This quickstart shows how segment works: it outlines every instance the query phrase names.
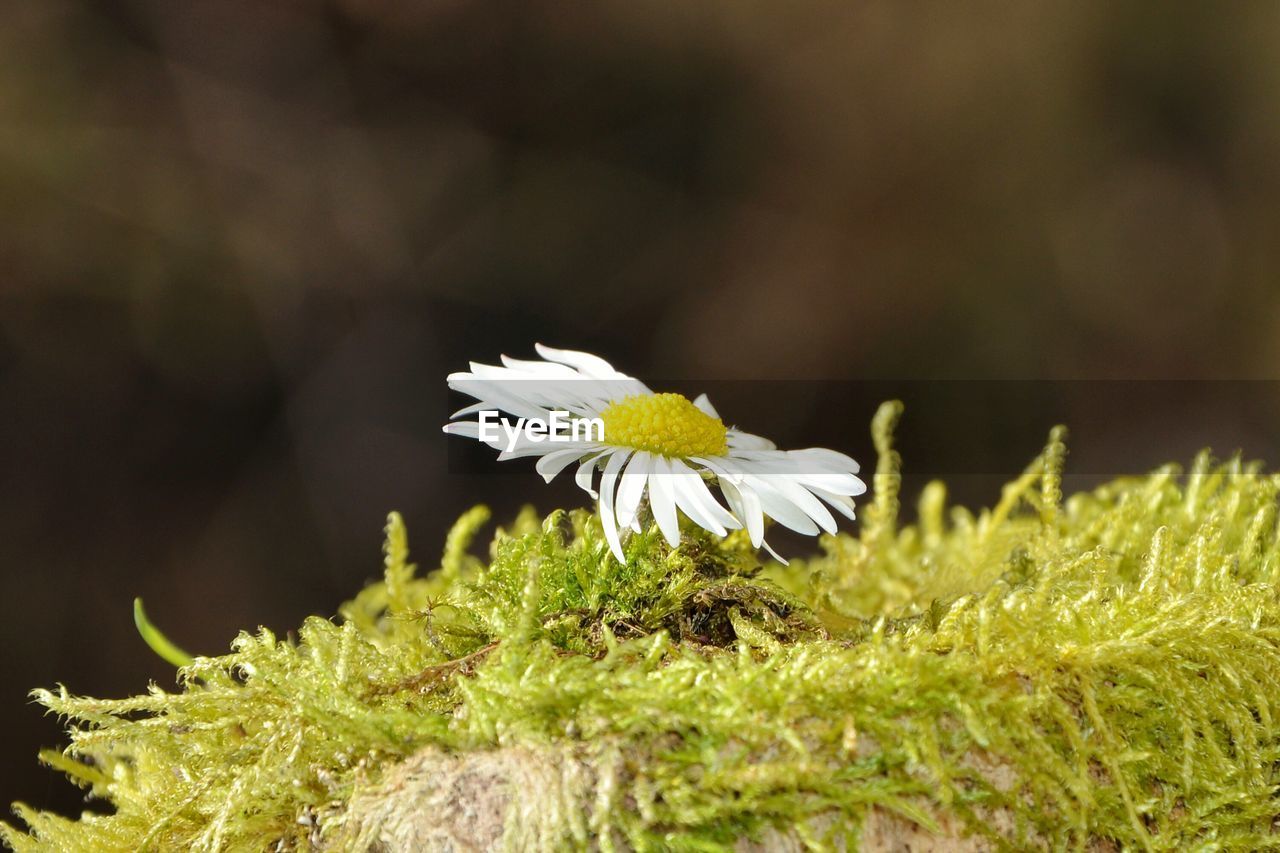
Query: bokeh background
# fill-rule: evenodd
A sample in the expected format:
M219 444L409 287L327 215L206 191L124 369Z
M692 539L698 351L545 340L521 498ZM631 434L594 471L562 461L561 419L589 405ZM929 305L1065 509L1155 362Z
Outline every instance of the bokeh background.
M721 382L727 418L793 445L830 444L871 462L866 420L884 394L911 398L901 446L914 475L948 474L959 497L980 502L1037 450L1052 422L1073 424L1072 463L1082 480L1147 468L1208 443L1280 462L1275 384L1280 377L1280 4L1173 3L634 2L137 0L130 2L0 0L0 716L0 798L77 812L84 795L35 762L35 749L60 743L59 725L26 700L28 688L63 681L76 692L119 697L174 675L134 634L130 601L143 594L155 621L191 651L218 653L239 630L265 624L282 634L310 613L330 614L380 569L380 529L388 509L405 514L420 561L432 565L450 521L475 502L491 502L500 518L528 499L544 507L582 502L567 483L546 488L527 470L499 475L477 454L451 449L438 430L452 404L442 380L468 360L530 354L533 341L600 352L626 371L681 388Z

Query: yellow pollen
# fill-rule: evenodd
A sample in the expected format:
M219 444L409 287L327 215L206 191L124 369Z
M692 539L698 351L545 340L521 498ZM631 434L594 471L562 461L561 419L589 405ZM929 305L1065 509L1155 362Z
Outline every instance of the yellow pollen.
M668 457L683 458L694 456L718 456L727 453L726 428L722 421L703 412L682 395L673 393L632 396L612 403L600 414L604 427L604 441L611 445L629 447Z

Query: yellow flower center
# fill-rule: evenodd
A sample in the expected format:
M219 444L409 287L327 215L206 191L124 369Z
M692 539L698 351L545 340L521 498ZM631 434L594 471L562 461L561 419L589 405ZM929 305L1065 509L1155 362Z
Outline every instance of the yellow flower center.
M727 453L726 428L722 421L703 412L682 395L673 392L629 397L612 403L601 413L604 429L604 440L611 445L629 447L668 457L683 458L694 456L718 456Z

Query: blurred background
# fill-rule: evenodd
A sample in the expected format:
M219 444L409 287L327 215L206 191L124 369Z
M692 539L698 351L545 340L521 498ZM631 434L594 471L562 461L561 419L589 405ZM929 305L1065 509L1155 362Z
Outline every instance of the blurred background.
M1053 422L1073 425L1071 467L1080 483L1148 468L1207 444L1279 462L1280 296L1280 5L1098 2L1014 4L819 2L491 2L401 0L122 2L0 0L0 637L1 798L77 812L84 795L35 761L36 748L61 744L60 725L26 700L27 689L64 681L73 692L122 697L174 676L136 637L129 608L142 594L156 623L192 652L220 653L239 630L265 625L283 634L310 613L330 614L380 569L381 526L389 509L405 514L420 562L433 566L450 522L473 503L491 502L500 521L529 499L544 509L585 502L568 482L547 487L521 462L499 476L487 455L449 445L439 428L453 407L443 377L468 361L531 355L533 341L594 351L653 384L711 392L725 418L791 446L832 445L873 465L866 424L878 400L895 393L909 399L900 442L912 477L946 475L957 498L980 504L1037 452Z

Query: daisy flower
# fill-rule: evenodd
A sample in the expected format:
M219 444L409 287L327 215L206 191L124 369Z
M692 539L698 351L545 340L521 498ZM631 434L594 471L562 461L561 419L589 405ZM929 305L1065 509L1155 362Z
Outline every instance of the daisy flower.
M675 393L657 393L593 354L540 346L535 347L542 360L519 360L502 356L502 366L471 363L469 371L449 375L448 386L478 401L456 412L444 432L476 439L500 451L499 460L537 456L536 470L549 482L568 466L577 463L576 483L599 502L599 513L610 550L625 563L619 531L639 530L645 501L664 538L674 548L680 543L679 515L719 536L745 527L753 547L765 547L777 560L784 561L764 540L764 517L807 536L836 530L834 511L852 520L855 516L853 498L867 491L856 462L847 455L826 449L780 450L768 439L726 426L704 393L692 401ZM723 496L723 505L713 493L712 486ZM476 414L478 420L455 420ZM513 430L508 418L518 418Z

